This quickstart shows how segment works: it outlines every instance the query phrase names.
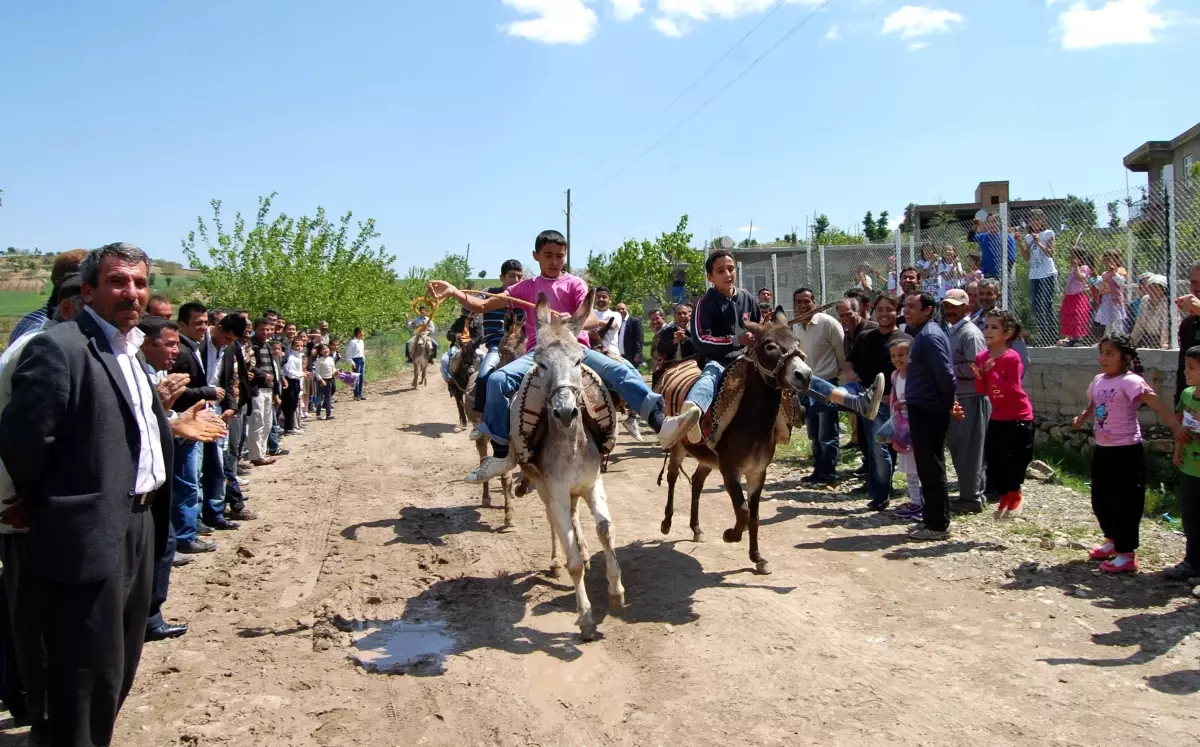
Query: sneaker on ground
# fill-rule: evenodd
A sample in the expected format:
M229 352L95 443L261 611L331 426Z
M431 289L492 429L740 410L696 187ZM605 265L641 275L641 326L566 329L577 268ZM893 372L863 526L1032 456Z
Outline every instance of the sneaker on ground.
M674 446L693 428L699 423L703 413L699 405L692 402L686 402L680 414L664 419L662 426L658 434L659 440L663 447L670 448Z
M1013 518L1021 514L1024 503L1023 495L1019 492L1015 492L1010 495L1007 512L1004 518Z
M475 425L469 435L469 440L474 441L480 441L487 437L487 435L482 429L482 423Z
M923 526L913 531L908 534L908 538L915 541L940 541L949 538L949 531L938 531Z
M881 500L872 500L867 505L868 508L874 511L884 511L888 508L890 501L889 499L883 499Z
M632 413L622 422L625 429L634 440L638 442L643 442L643 439L640 433L639 427L635 417Z
M1172 580L1181 581L1185 581L1198 575L1196 568L1185 559L1176 565L1163 571L1164 576Z
M1102 572L1111 574L1130 573L1138 572L1138 565L1134 553L1119 553L1111 560L1103 562L1099 567Z
M464 481L469 484L481 484L491 479L499 477L510 472L516 467L515 460L509 458L499 458L492 456L487 456L479 466L465 477Z
M907 519L915 519L921 517L923 514L923 506L911 503L896 510L895 514L898 518Z
M1089 553L1089 558L1093 560L1108 560L1116 556L1114 543L1110 540L1106 539L1102 544L1092 547Z

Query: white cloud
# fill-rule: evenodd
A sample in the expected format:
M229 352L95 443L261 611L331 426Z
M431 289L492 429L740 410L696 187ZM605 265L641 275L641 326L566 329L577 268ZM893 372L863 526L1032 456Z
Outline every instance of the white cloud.
M924 41L920 41L912 43L908 46L908 51L919 51L927 47L928 43Z
M537 15L537 18L509 23L502 27L508 34L548 44L578 44L586 42L594 35L597 24L597 14L585 5L582 0L501 0L504 4L523 14Z
M676 23L665 17L654 17L653 23L657 30L666 36L674 38L678 38L682 36L683 32Z
M659 31L669 36L678 36L688 31L693 23L703 22L713 18L728 20L765 11L776 4L779 0L657 0L658 15L654 22ZM787 3L814 6L819 4L824 0L783 0Z
M1165 29L1168 24L1162 13L1153 12L1159 0L1111 0L1094 9L1085 0L1078 0L1058 16L1058 27L1063 48L1069 50L1091 49L1113 45L1147 44L1156 42L1155 32Z
M937 9L924 6L916 6L906 5L890 15L884 21L882 34L898 33L904 39L913 38L938 33L945 33L952 30L952 26L962 24L963 16L955 12L944 9Z
M841 33L838 24L833 24L826 33L825 38L828 40L837 40L841 39Z
M614 17L619 21L628 21L643 11L642 4L642 0L610 0Z
M740 233L748 233L752 230L757 233L762 234L763 230L763 226L753 225L755 226L747 225L739 228Z

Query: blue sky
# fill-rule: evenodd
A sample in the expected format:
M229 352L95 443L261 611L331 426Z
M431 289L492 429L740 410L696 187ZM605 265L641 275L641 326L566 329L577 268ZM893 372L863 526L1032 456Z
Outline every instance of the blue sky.
M258 195L278 191L277 207L295 213L325 208L373 218L401 270L472 245L471 264L494 275L502 259L528 257L533 238L543 227L562 227L566 188L574 189L576 257L670 229L687 212L698 241L718 232L741 238L750 220L770 239L820 211L845 228L869 209L897 214L907 202L969 201L979 180L1011 179L1014 198L1097 193L1125 188L1121 157L1148 139L1170 139L1200 120L1191 86L1199 6L1185 0L834 0L693 119L662 138L818 6L819 0L746 0L360 0L340 3L308 1L185 2L11 3L0 18L0 190L0 245L59 250L125 239L161 258L181 259L179 243L212 198L251 214ZM662 109L766 16L760 27L672 108Z

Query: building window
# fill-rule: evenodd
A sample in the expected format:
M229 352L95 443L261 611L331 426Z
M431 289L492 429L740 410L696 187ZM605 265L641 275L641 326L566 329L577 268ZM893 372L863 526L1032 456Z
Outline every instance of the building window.
M999 205L1000 203L1000 197L997 195L991 196L990 201L991 205Z
M1185 177L1188 184L1193 183L1193 177L1192 173L1194 161L1193 155L1186 155L1183 162L1184 166Z

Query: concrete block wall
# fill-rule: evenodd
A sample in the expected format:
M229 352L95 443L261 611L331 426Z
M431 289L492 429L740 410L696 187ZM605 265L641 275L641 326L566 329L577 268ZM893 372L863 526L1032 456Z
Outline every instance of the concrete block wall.
M1035 416L1052 420L1068 421L1083 410L1087 404L1087 389L1091 381L1099 372L1098 348L1051 348L1029 348L1030 365L1024 381L1025 388L1033 404ZM1145 371L1143 375L1158 394L1168 401L1173 401L1178 350L1139 350ZM1156 415L1144 406L1138 413L1143 425L1160 424Z

